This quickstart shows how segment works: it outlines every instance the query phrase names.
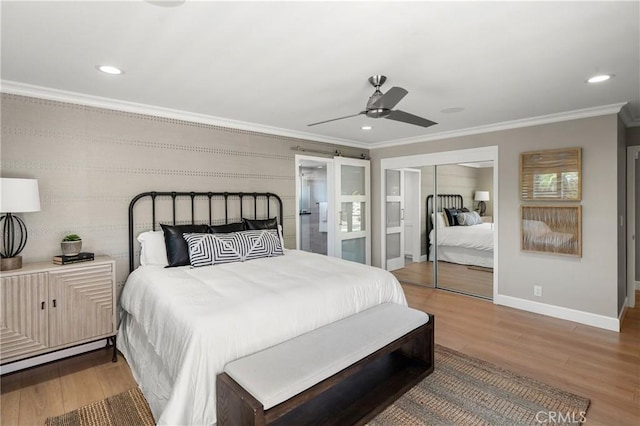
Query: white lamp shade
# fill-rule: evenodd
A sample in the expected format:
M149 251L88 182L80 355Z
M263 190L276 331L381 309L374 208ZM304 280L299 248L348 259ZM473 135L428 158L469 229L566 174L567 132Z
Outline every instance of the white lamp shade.
M40 211L40 200L39 196L38 183L37 179L1 178L0 179L0 213L19 213Z
M488 201L490 200L488 191L475 191L475 194L474 201Z

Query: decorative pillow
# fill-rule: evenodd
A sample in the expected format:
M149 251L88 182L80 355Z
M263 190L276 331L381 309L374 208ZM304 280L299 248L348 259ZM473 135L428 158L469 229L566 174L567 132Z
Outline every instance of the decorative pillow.
M161 224L164 234L168 263L167 267L173 267L189 265L189 250L186 242L183 237L183 233L208 233L208 225L167 225Z
M454 208L449 209L447 208L443 208L444 212L447 218L447 219L449 226L454 226L458 225L457 220L458 211Z
M213 234L218 233L224 233L237 232L245 230L244 222L236 222L238 223L233 223L221 225L213 225L215 226L210 225L208 228L208 232Z
M242 218L245 225L245 229L248 230L274 229L278 229L278 225L277 218L273 216L273 218L261 220L254 219L250 219Z
M466 226L477 225L483 223L481 218L478 213L479 212L462 212L458 213L457 218L458 224L462 226Z
M140 266L151 265L167 266L168 262L165 241L163 231L148 231L138 234L137 241L141 244L140 261Z
M188 245L191 265L196 267L243 261L266 257L280 256L284 253L277 230L250 230L232 233L206 234L184 233L184 239Z

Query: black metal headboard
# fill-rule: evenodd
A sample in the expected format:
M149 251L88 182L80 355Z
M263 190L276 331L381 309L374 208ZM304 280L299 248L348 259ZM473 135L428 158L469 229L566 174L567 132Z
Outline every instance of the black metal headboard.
M265 219L277 216L279 225L283 225L283 204L281 199L278 195L271 193L216 192L162 192L153 191L141 193L135 196L130 203L129 208L129 268L131 273L134 268L135 254L134 250L135 232L134 208L139 201L147 198L151 200L151 230L156 230L157 218L156 210L158 204L156 199L166 199L170 201L171 220L162 219L164 223L172 222L173 225L180 223L207 223L211 225L221 223L228 224L230 219L240 220L244 217L253 216L253 219ZM177 214L185 212L177 208L177 202L184 198L190 205L190 210L190 214L186 214L187 218L178 218ZM201 208L196 209L196 199L206 201L209 207L203 209L208 212L208 217L201 218ZM224 211L224 219L215 217L222 214L222 206Z
M426 244L427 248L427 256L429 256L430 247L429 238L430 233L433 228L433 223L431 217L434 212L442 212L444 208L453 208L460 209L464 207L462 194L437 194L437 202L434 206L434 194L429 194L426 199L426 236L427 240Z

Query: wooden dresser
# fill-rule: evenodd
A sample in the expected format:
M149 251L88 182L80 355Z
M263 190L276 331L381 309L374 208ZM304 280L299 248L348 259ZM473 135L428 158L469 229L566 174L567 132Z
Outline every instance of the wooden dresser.
M0 363L4 364L78 345L103 339L110 339L115 346L116 327L115 260L106 256L97 256L95 260L65 265L55 265L51 262L25 263L22 269L0 272Z

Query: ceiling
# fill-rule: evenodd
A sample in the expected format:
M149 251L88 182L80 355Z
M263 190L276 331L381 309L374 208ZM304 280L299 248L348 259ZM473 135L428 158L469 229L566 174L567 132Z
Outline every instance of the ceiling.
M177 7L162 7L143 1L97 2L93 1L47 2L1 1L1 67L2 91L152 113L329 142L370 148L534 122L599 114L622 106L626 124L640 125L640 2L208 2L188 0ZM373 90L367 80L374 73L388 76L383 92L396 85L410 91L396 108L440 123L426 129L381 118L357 117L310 127L306 124L361 112ZM104 64L121 67L126 73L116 76L100 73L95 66ZM584 80L598 73L616 74L610 81L587 85ZM462 107L462 112L446 113L444 109ZM362 131L364 123L374 126L372 130Z

